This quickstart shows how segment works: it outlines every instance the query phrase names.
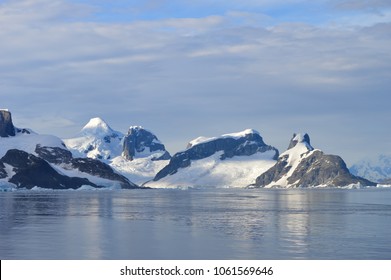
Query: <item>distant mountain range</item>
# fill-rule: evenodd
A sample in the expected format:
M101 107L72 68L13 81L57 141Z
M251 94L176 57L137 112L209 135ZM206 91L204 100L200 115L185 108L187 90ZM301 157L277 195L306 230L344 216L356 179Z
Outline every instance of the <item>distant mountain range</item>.
M106 188L124 188L128 189L141 187L160 188L214 187L289 188L326 187L360 187L377 185L372 182L350 173L341 157L333 155L327 155L311 146L308 134L295 134L285 152L280 155L279 151L274 147L265 143L260 133L252 129L211 138L199 137L189 142L186 149L171 156L157 136L150 131L138 126L131 126L126 134L114 130L100 118L92 118L73 139L60 139L54 136L36 134L31 129L19 129L13 126L11 114L8 110L0 110L0 189L35 188L65 189Z
M355 175L360 176L375 182L384 183L391 182L391 155L379 155L376 159L370 160L363 160L355 164L350 167L350 172Z

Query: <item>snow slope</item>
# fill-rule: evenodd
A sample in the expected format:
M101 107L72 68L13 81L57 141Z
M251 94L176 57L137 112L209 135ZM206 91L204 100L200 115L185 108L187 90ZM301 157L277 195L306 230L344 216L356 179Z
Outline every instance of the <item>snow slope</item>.
M10 137L0 138L0 159L4 156L8 150L12 149L16 149L24 151L31 154L37 155L35 151L37 144L40 144L41 146L65 148L61 139L55 136L49 135L40 135L30 131L30 134L22 133L17 133L16 136Z
M160 170L169 163L169 160L153 160L157 155L153 154L147 157L136 158L130 161L121 156L119 156L109 161L109 165L122 175L126 177L131 181L139 185L142 185L148 181L152 180L155 176L159 170Z
M242 188L247 186L254 182L258 175L267 170L275 164L275 159L278 154L278 150L271 146L266 145L257 131L250 129L237 133L225 134L219 137L214 137L210 138L200 137L190 141L187 149L174 155L169 165L159 172L153 181L148 182L145 186L156 188L177 188L200 187L235 187Z
M158 181L151 181L146 184L147 187L158 188L177 188L200 187L234 187L243 188L254 182L257 176L267 170L275 164L275 160L272 160L276 153L273 151L268 151L264 153L259 153L249 156L239 156L223 160L220 159L222 152L217 153L207 158L192 161L191 166L192 167L180 169L174 175L168 176Z

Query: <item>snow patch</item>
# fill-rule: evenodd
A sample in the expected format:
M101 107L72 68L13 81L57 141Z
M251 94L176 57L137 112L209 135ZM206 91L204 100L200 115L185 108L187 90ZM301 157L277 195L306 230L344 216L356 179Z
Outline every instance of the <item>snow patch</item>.
M76 190L79 191L89 191L94 190L94 191L98 189L88 185L84 185L82 186Z
M5 172L6 170L7 176L8 178L12 178L16 173L14 170L14 167L6 163L3 163L5 167Z
M375 187L380 188L391 188L391 185L389 184L377 184L377 186Z

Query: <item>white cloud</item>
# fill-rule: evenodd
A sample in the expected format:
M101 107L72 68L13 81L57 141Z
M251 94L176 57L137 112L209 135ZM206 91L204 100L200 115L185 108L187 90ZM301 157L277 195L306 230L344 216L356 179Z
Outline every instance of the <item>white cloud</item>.
M66 1L53 1L53 6L43 7L47 1L10 1L0 7L0 14L5 15L0 21L0 93L1 107L8 107L23 125L41 132L71 136L91 117L100 116L109 121L114 128L126 130L130 124L140 124L151 129L168 142L178 142L178 138L185 144L190 138L202 135L218 135L250 127L268 132L265 136L270 144L285 145L292 133L299 128L314 133L315 139L328 139L332 134L341 135L345 126L349 137L354 137L354 131L363 131L370 136L356 141L357 147L365 145L372 133L385 138L391 135L384 129L391 121L388 106L390 98L391 55L388 48L391 43L389 24L379 24L364 28L350 28L315 26L310 24L286 23L266 27L250 23L265 16L256 13L232 12L217 16L125 22L94 22L83 19L65 20L75 7ZM274 135L282 135L285 130L287 139L272 139ZM384 143L371 149L391 148ZM43 14L35 18L33 14L41 8ZM338 148L329 152L339 153ZM34 118L39 113L39 119Z

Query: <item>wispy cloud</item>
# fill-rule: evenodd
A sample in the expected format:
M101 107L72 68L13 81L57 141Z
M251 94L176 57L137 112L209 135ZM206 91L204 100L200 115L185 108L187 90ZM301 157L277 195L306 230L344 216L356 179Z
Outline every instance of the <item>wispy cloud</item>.
M333 136L347 133L354 139L354 132L369 135L355 140L357 147L364 146L375 134L384 138L391 137L385 128L391 121L388 106L390 99L391 55L388 49L391 44L390 21L380 24L375 20L363 27L352 27L321 25L297 21L275 22L273 16L260 12L249 12L229 1L225 12L198 17L166 17L118 22L97 20L92 15L102 1L32 1L7 1L0 6L0 93L1 107L8 107L25 127L30 122L30 127L40 132L69 136L76 133L90 117L100 116L109 121L114 128L125 131L130 124L141 124L156 132L173 150L178 150L177 142L185 143L192 138L201 135L212 136L252 127L262 131L271 144L284 148L292 132L299 129L312 132L320 147L330 147L330 152L338 153L347 148L332 142ZM241 5L275 5L273 1L244 1ZM371 149L390 149L386 144L379 144ZM142 2L150 9L154 9L154 2ZM347 156L358 157L352 151Z
M361 10L374 12L378 12L382 10L383 9L391 9L391 2L387 0L340 0L336 1L333 1L336 8L346 10Z

